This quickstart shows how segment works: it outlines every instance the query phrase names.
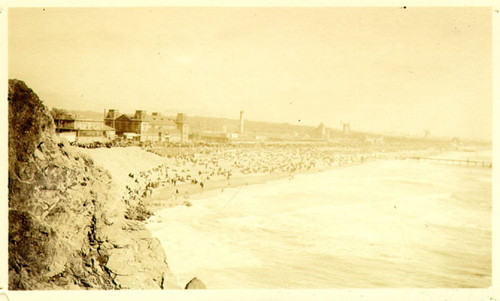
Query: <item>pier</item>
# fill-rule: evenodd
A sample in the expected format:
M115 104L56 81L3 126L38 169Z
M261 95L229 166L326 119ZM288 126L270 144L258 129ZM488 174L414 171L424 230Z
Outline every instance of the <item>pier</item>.
M408 159L420 160L424 160L431 161L448 164L455 165L469 166L492 168L492 163L491 161L479 160L472 160L466 159L468 160L459 159L437 158L415 157L411 157Z

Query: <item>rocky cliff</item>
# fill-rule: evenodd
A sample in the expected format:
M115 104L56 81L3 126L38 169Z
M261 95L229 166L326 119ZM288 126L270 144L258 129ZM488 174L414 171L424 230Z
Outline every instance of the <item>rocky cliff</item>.
M54 124L49 112L36 95L23 81L9 79L9 172L9 290L24 289L146 289L177 288L176 282L169 270L159 240L153 239L140 221L125 219L126 206L116 192L117 188L109 173L95 165L91 159L55 135Z

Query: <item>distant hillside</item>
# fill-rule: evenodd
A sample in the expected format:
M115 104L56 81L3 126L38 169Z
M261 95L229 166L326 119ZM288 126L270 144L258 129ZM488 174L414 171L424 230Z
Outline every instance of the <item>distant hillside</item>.
M278 137L305 137L307 136L312 137L316 136L316 128L311 126L292 125L285 123L278 123L264 122L245 120L244 125L244 130L245 134L255 136ZM239 133L239 120L233 119L211 117L191 116L189 118L190 127L193 132L200 131L211 131L220 132L225 129L229 133Z
M103 112L85 111L81 111L69 110L68 112L70 113L77 118L86 119L100 120L104 119L104 110Z

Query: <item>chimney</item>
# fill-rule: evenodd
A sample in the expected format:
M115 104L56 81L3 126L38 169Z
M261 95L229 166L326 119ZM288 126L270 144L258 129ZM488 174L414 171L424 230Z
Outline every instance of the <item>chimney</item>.
M244 121L243 117L244 111L240 111L240 126L239 130L240 134L243 134L244 130Z

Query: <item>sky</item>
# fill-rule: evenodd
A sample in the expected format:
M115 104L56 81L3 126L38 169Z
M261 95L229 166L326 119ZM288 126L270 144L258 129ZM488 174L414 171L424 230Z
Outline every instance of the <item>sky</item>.
M102 112L106 109L117 109L121 112L132 113L137 109L170 113L183 112L189 115L224 117L238 119L240 110L245 111L245 119L309 125L317 125L321 122L332 128L341 128L341 121L350 122L351 130L422 135L427 128L433 136L492 139L492 33L491 10L487 8L401 8L205 8L197 7L113 8L50 8L8 8L8 49L9 77L24 80L49 107Z

